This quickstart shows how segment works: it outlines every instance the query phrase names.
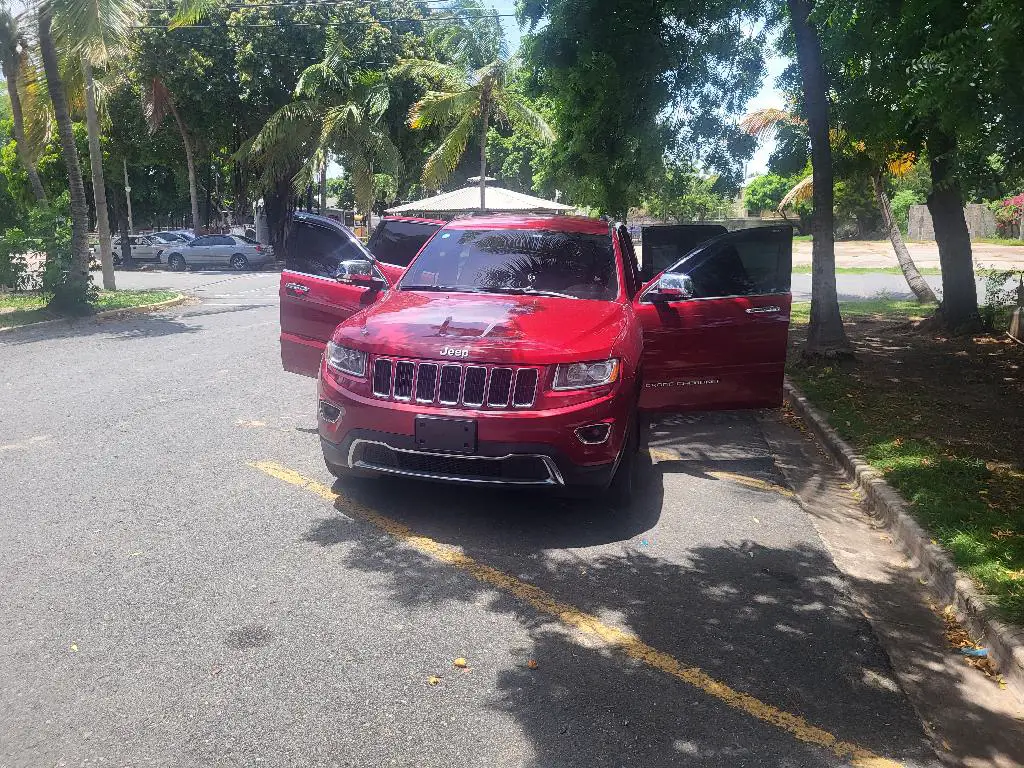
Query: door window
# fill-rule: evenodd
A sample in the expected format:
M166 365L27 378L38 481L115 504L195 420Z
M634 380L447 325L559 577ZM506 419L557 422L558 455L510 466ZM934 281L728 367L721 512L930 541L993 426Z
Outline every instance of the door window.
M351 239L343 232L327 227L298 220L287 246L286 268L291 271L331 278L335 278L340 262L350 260L367 260L367 256L358 244Z
M667 272L687 275L693 280L694 298L708 298L789 293L791 278L791 254L785 238L792 235L780 231L779 236L767 236L763 227L733 233L715 240L707 246L691 253L671 267Z
M638 266L633 246L631 235L624 225L618 226L618 235L623 258L624 271L628 296L632 298L641 286Z
M380 223L368 243L368 247L378 260L385 263L404 267L408 266L427 240L440 228L440 224L386 220Z
M218 238L214 236L201 236L192 241L191 245L197 247L213 246L219 244L216 242Z

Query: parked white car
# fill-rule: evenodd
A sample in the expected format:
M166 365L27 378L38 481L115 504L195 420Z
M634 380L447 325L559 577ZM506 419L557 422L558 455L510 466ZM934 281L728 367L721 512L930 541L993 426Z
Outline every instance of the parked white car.
M240 271L264 265L273 260L273 251L270 247L236 235L221 235L216 234L200 236L186 244L176 243L165 246L160 258L170 270L180 271L189 267L198 269L227 266L232 269Z
M129 243L132 259L139 262L161 262L160 253L169 247L170 242L156 235L129 235ZM121 239L119 235L111 240L112 253L114 264L119 266L122 262Z

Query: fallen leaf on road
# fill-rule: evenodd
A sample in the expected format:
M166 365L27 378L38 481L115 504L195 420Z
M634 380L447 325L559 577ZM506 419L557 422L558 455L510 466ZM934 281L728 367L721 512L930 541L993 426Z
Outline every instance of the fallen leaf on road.
M761 523L760 522L759 518L755 517L753 517L753 522L757 523Z
M78 648L77 644L71 644L70 649L73 652L78 652Z
M441 683L441 679L436 676L432 676L427 679L427 683L432 686L435 686Z
M455 667L464 669L469 667L467 660L464 658L460 657L455 659L453 663Z
M530 669L537 669L539 665L537 661L533 659L529 659L527 663L527 667Z

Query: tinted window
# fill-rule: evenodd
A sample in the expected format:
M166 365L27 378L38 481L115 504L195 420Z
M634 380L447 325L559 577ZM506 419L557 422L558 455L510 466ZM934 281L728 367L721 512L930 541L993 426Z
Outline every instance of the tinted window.
M196 246L210 246L217 245L218 238L215 236L201 236L192 241L191 245Z
M377 259L385 263L401 266L408 266L425 242L438 230L440 225L423 223L384 220L377 226L367 246Z
M642 276L645 281L666 270L699 245L714 238L727 233L725 226L710 224L698 224L694 225L657 225L642 228Z
M674 266L670 271L690 275L694 284L694 298L704 298L782 293L790 291L791 265L791 249L785 237L771 231L754 229L737 233L725 240L698 251Z
M562 293L577 298L612 300L618 295L616 265L610 234L596 235L536 230L441 230L427 245L403 277L401 285L406 290L414 286L447 287L452 290L509 292L530 291Z
M361 247L343 232L329 227L298 220L295 223L295 228L287 244L286 268L293 271L333 278L337 272L338 265L345 260L365 260L366 256Z

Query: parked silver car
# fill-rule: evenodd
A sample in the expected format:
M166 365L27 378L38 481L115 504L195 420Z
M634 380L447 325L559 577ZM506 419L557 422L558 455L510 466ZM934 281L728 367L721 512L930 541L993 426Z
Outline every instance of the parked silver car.
M273 252L270 247L237 235L224 235L213 234L198 237L187 244L173 243L165 247L160 257L167 265L170 270L180 271L190 267L199 269L226 266L239 271L264 265L273 259Z

